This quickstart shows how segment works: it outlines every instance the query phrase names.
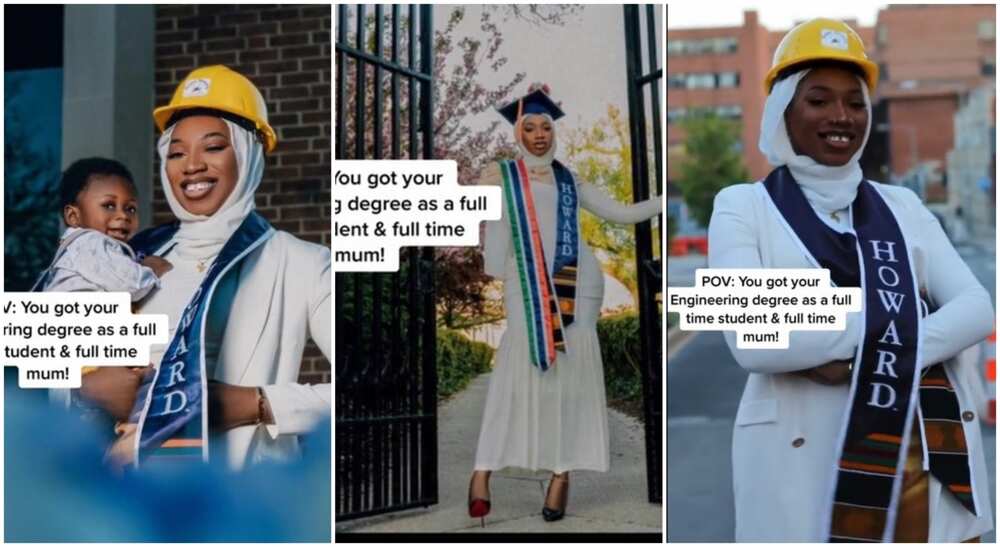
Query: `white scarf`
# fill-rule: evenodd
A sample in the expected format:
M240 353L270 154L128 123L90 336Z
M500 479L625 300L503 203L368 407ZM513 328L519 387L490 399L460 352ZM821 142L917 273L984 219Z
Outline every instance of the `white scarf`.
M218 254L231 235L255 207L254 194L262 179L264 167L263 147L253 134L228 120L223 119L229 130L238 169L237 183L218 211L210 216L194 214L186 210L175 197L166 172L166 158L174 125L164 131L158 142L158 151L160 159L160 174L163 190L173 214L180 220L181 225L173 240L176 244L174 249L181 258L201 260L212 258Z
M514 126L515 138L520 154L528 168L546 166L550 166L553 160L557 144L555 125L551 117L547 114L526 114L520 118ZM529 151L523 144L521 140L521 133L520 129L521 125L528 116L541 116L548 120L552 129L552 143L547 152L541 156L538 156Z
M854 201L858 186L863 177L859 161L870 134L872 115L871 105L866 82L858 76L868 114L868 120L862 144L848 162L841 166L827 166L818 163L810 157L795 154L789 139L785 122L785 112L795 94L798 84L810 70L805 68L774 84L765 104L758 147L773 167L787 165L809 202L819 211L827 214L844 209Z

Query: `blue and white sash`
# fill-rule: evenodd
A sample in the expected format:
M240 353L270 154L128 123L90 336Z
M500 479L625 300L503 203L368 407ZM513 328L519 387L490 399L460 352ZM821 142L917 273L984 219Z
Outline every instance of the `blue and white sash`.
M222 277L273 235L275 231L262 216L252 211L227 241L207 271L205 277L185 308L174 336L154 374L147 375L139 389L132 415L138 422L135 461L137 465L151 456L200 456L203 461L208 461L208 436L207 387L205 345L206 319L214 291ZM180 226L175 223L141 232L131 242L138 253L153 254L157 251L168 252L164 247Z
M892 541L909 438L918 398L921 322L917 282L905 238L893 212L873 185L862 180L851 208L853 232L839 233L819 219L787 167L780 167L769 174L762 184L793 238L797 240L811 262L818 267L829 269L834 283L839 286L860 286L865 296L863 333L858 341L848 404L843 418L837 456L821 531L830 541Z

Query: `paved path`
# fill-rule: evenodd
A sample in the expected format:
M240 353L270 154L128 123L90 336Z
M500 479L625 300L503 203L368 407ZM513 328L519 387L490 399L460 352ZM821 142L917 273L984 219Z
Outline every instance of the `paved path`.
M467 514L467 491L490 374L484 374L473 380L469 387L439 407L439 476L440 502L435 506L338 524L336 532L473 532L605 532L609 533L648 532L656 533L662 531L663 507L647 502L644 436L643 427L638 421L609 408L609 421L611 452L611 470L607 474L583 471L571 473L570 499L566 518L556 523L545 523L540 515L548 474L533 477L494 473L491 480L493 510L486 518L486 528L481 528L478 520L470 519Z

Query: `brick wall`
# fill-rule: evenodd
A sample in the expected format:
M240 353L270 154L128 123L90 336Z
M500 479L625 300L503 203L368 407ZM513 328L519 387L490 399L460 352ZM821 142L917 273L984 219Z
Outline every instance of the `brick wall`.
M327 5L303 6L170 5L156 7L155 68L156 106L168 103L178 83L193 69L203 65L223 64L247 76L261 91L268 106L269 120L278 135L279 145L268 157L263 180L257 192L257 209L276 229L288 231L300 238L330 246L331 134L331 7ZM300 380L309 383L330 381L330 364L311 342L306 350ZM154 224L173 219L158 182L154 186Z

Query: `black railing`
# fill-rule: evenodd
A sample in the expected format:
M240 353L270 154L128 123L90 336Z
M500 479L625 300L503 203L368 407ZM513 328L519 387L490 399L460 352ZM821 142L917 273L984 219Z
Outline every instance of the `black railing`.
M337 274L335 295L336 333L336 519L341 521L438 503L435 345L436 337L432 248L402 250L399 272L391 274ZM431 6L391 6L387 18L384 5L377 5L370 14L364 5L337 7L336 30L336 159L433 159L433 23Z
M651 186L655 183L655 196L661 195L663 173L660 98L660 87L663 81L663 71L657 60L656 5L646 5L644 11L635 5L625 5L624 12L633 190L634 200L638 202L650 198ZM658 300L662 287L662 249L655 249L650 222L636 224L635 230L640 320L640 350L642 359L648 495L650 502L662 504L662 371L663 367L662 312ZM657 240L662 246L662 216L657 225ZM647 128L646 94L650 108ZM648 133L653 135L653 147L650 151ZM645 19L645 45L644 49L642 19ZM642 53L645 48L647 55L645 67Z

